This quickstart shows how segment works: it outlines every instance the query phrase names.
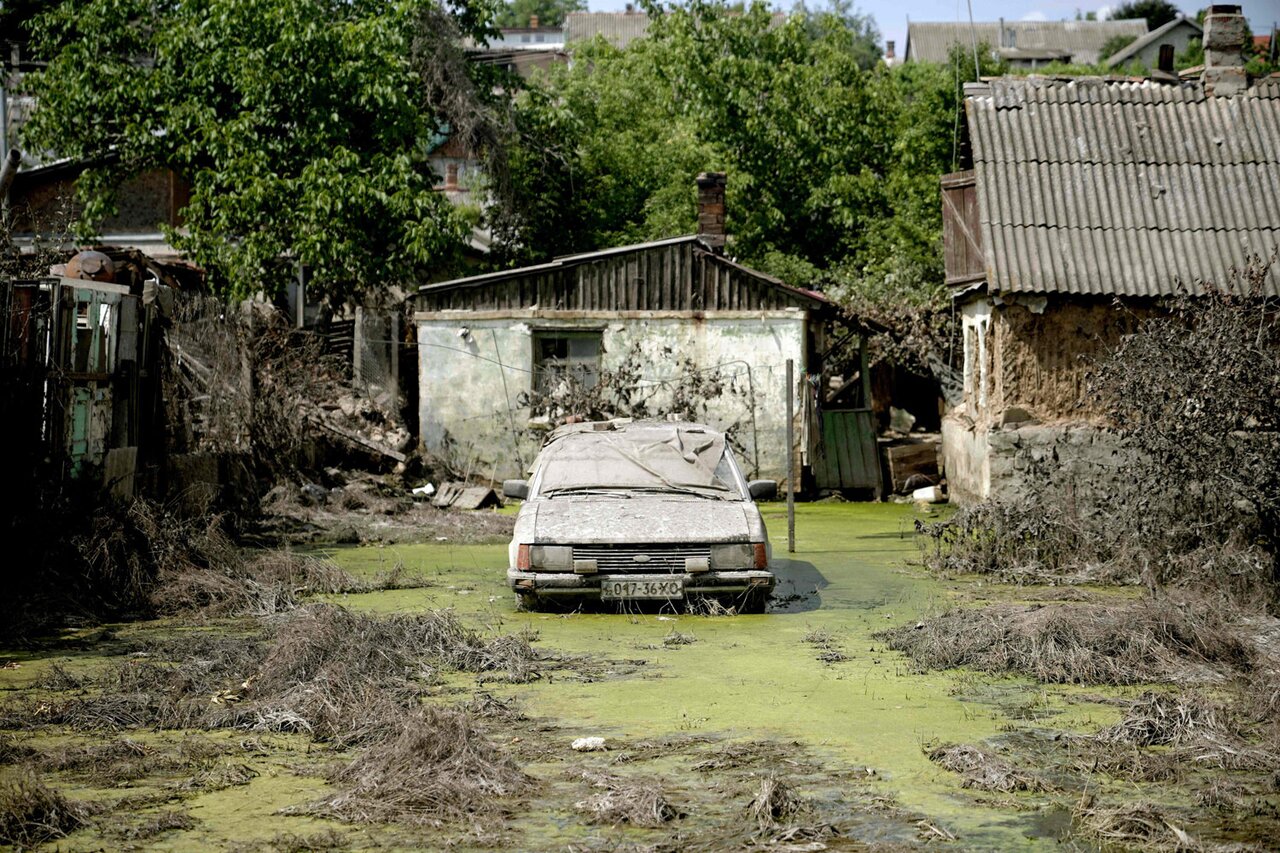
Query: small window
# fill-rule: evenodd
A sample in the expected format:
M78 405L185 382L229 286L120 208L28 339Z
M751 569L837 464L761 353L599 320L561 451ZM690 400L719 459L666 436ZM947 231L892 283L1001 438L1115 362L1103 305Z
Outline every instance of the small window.
M598 332L572 332L547 331L534 333L533 367L535 388L542 393L552 393L567 379L583 387L594 387L598 378L602 348L602 334Z

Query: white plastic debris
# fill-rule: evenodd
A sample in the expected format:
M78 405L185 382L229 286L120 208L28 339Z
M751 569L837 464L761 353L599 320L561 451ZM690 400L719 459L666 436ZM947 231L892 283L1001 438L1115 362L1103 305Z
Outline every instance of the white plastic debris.
M938 503L947 501L946 496L942 488L938 486L929 486L914 490L912 493L913 500L926 503Z
M587 752L602 751L606 749L605 738L593 736L591 737L583 737L575 739L571 744L571 748L576 751L583 752Z
M435 494L436 490L435 486L432 483L428 482L420 486L412 489L412 495L420 497L430 497Z

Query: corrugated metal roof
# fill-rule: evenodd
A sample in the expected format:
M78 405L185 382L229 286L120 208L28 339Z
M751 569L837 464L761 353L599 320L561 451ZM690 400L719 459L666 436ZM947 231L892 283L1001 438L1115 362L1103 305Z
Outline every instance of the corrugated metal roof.
M1111 56L1105 58L1107 66L1113 67L1123 64L1139 52L1152 44L1169 39L1174 31L1178 29L1189 29L1195 34L1202 34L1203 30L1195 21L1185 16L1181 16L1136 39L1129 45Z
M996 50L1002 47L1036 51L1051 50L1070 55L1074 63L1091 64L1099 61L1101 48L1111 38L1118 35L1142 36L1148 32L1145 20L1122 20L1118 21L1004 21L1004 39L999 22L978 22L973 24L953 22L909 22L905 61L932 62L946 62L953 44L968 50L975 40Z
M1230 270L1243 265L1251 253L1266 256L1280 248L1280 80L1265 80L1236 97L1207 97L1198 83L1109 82L1101 79L1000 78L992 81L986 93L967 98L984 253L991 288L995 291L1144 295L1170 295L1200 279L1225 284ZM1271 272L1269 291L1280 296L1280 275Z
M619 48L624 48L634 40L645 36L649 23L648 15L643 12L572 12L566 16L564 28L565 44L590 40L599 35L603 36L609 43Z

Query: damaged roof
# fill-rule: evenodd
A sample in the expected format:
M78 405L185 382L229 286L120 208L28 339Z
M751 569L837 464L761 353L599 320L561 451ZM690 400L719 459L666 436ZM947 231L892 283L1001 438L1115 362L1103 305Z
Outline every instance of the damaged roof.
M971 133L982 244L989 285L993 291L1168 296L1201 280L1225 284L1231 269L1243 266L1251 255L1268 256L1280 247L1280 78L1263 79L1234 97L1207 97L1200 83L1167 84L1099 79L999 78L984 86L968 87L967 114ZM1280 295L1280 281L1274 268L1267 282L1269 292Z
M560 257L547 263L420 286L417 303L419 310L513 311L518 310L615 312L620 311L754 311L796 309L835 311L835 305L819 292L792 287L772 276L741 265L717 253L696 234Z

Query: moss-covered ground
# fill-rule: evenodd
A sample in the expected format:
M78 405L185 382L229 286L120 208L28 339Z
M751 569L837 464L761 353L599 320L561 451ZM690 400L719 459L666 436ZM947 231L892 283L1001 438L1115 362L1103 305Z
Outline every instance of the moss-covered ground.
M785 507L766 506L779 582L775 604L762 616L698 616L671 612L546 614L517 612L505 583L506 545L435 543L330 549L326 554L352 574L372 576L398 565L431 581L425 588L332 596L329 600L354 610L388 614L452 608L466 621L490 632L534 632L537 647L575 657L585 665L550 672L529 684L511 684L452 674L436 689L439 702L462 703L480 691L521 710L522 720L497 719L491 729L535 779L532 791L501 828L429 830L344 824L296 813L327 789L318 772L326 762L343 761L297 737L249 737L234 731L203 735L227 743L226 752L204 760L205 775L223 765L248 767L228 785L178 790L191 768L86 783L83 774L53 772L45 779L71 797L104 800L137 797L133 820L181 807L191 824L154 833L106 832L100 820L54 843L62 850L144 846L150 849L320 849L326 846L413 848L444 846L521 849L610 849L630 843L670 849L738 846L750 838L745 811L761 779L771 775L790 780L812 809L805 832L778 843L909 846L950 837L963 849L1059 849L1071 825L1061 799L1039 792L994 794L962 789L957 776L929 760L925 746L935 742L983 743L1055 732L1094 732L1119 717L1112 698L1138 689L1084 690L955 672L918 673L873 635L884 628L914 623L964 597L986 594L974 581L942 582L916 569L915 507L885 504L817 504L797 507L796 553L787 554ZM25 696L55 663L71 673L88 673L116 658L121 642L190 629L158 621L71 634L38 649L1 652L0 688L5 699ZM683 816L656 829L592 823L576 804L601 787L604 776L623 783L655 783ZM72 736L54 731L7 733L11 743L48 749ZM604 737L607 751L579 754L569 745L584 735ZM111 732L101 739L179 737L173 733ZM20 771L12 764L0 767L0 779Z

